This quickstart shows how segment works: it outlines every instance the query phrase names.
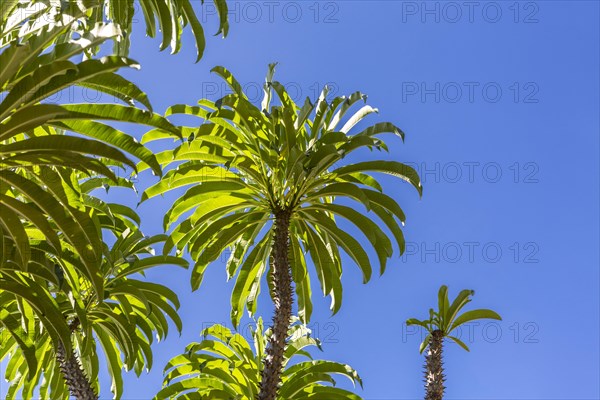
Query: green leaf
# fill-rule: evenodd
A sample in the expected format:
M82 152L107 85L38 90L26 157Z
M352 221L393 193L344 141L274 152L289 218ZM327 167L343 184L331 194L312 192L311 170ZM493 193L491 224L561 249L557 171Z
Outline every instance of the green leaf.
M474 290L462 290L459 294L454 300L450 306L445 312L445 318L444 316L445 324L445 329L449 328L459 311L467 304L471 301L470 297L474 295Z
M35 374L37 369L36 348L35 344L31 338L21 325L18 319L12 315L4 308L0 308L0 322L2 325L14 339L17 343L25 359L29 373L27 378L32 379Z
M301 213L308 216L312 221L310 222L317 225L325 230L335 239L336 245L342 247L344 250L354 261L360 268L363 274L363 283L367 283L370 279L372 272L372 268L367 254L359 242L346 232L338 228L336 224L326 217L320 212L308 210L302 210Z
M317 204L307 207L311 209L318 209L325 212L329 211L345 218L359 228L361 232L365 235L377 253L380 264L380 274L384 273L388 257L392 256L393 251L391 242L385 233L369 218L349 207L335 204L321 205Z
M112 381L111 387L111 391L116 399L120 399L123 391L123 380L121 374L121 362L117 350L109 336L102 330L96 330L96 334L107 357L107 364L109 369L109 373Z
M338 176L342 176L357 172L363 172L367 171L380 172L392 175L406 181L415 187L422 197L422 186L417 172L412 167L395 161L366 161L341 167L334 170L333 173Z
M28 236L23 226L20 222L18 215L9 208L0 203L0 224L1 230L7 233L12 239L15 246L15 249L19 255L19 264L23 270L27 270L27 266L31 255Z
M378 111L377 109L370 107L372 106L365 105L352 116L344 125L340 130L345 133L348 133L356 124L360 122L363 118L372 113L377 113Z
M173 265L185 268L189 265L187 261L179 257L171 256L164 256L155 256L149 257L130 263L127 267L122 269L116 274L114 279L118 279L137 273L145 271L152 267L168 265Z
M99 91L115 97L133 106L135 101L138 102L144 106L150 111L152 111L152 107L150 102L146 93L144 92L132 82L114 73L105 73L86 79L77 85Z
M162 129L181 137L179 129L171 124L170 122L160 115L143 110L137 108L114 104L70 104L61 106L66 110L70 112L72 117L67 119L90 119L136 123Z
M466 323L474 320L483 319L487 319L502 320L499 314L491 310L487 309L478 309L474 310L468 311L462 314L455 319L448 331L451 332L458 327Z
M324 188L313 193L307 196L306 201L310 201L316 199L333 196L346 196L351 198L361 203L369 210L370 203L368 198L366 195L364 190L351 183L332 183Z
M212 67L211 71L221 77L228 85L235 94L239 95L242 99L247 99L243 91L241 84L238 82L230 71L224 67L220 66L217 66L213 68Z
M228 6L226 0L213 0L214 3L218 12L220 22L219 25L219 29L215 35L221 34L225 38L228 34L229 29L228 14Z
M204 30L197 17L196 16L191 3L189 0L182 0L182 6L183 14L190 24L193 34L194 34L197 52L197 56L196 61L197 62L202 58L205 48L205 43Z
M234 327L237 327L243 314L243 310L251 289L253 282L258 275L260 271L264 271L264 258L269 249L268 244L271 236L268 234L263 237L251 251L242 265L239 273L236 279L234 288L232 292L231 301L232 310L231 311L231 319Z
M128 159L122 152L101 142L89 140L77 137L73 137L62 135L52 135L50 136L41 136L19 141L4 145L0 145L0 154L7 154L21 152L25 152L31 149L38 149L48 151L57 151L67 149L71 151L83 154L93 154L98 156L108 158L129 165L135 169L135 164Z
M417 319L413 318L406 320L406 325L408 326L415 325L420 326L427 330L428 331L430 331L430 328L427 322L425 321L421 321Z
M427 347L432 337L431 333L429 334L428 334L420 345L419 351L421 355L423 352Z
M311 298L312 294L310 284L310 277L308 273L304 255L298 243L294 239L291 242L291 264L292 276L295 283L295 289L298 300L298 315L303 324L309 324L313 308Z
M449 306L448 292L448 288L446 285L442 285L439 290L438 295L438 309L441 320L441 326L443 329L444 323L444 321L446 317L446 312Z
M142 196L142 202L159 195L165 194L169 191L192 184L197 184L184 196L189 197L196 196L203 193L218 192L220 191L231 192L247 187L242 181L236 178L235 174L228 173L225 169L208 167L201 165L193 165L169 171L162 180L146 189Z
M383 123L378 123L360 132L355 136L368 136L368 137L376 135L383 133L392 133L400 137L404 141L405 134L402 130L393 124L389 122L381 122Z
M460 346L465 350L469 352L470 351L467 345L459 339L456 337L452 336L448 336L448 337Z

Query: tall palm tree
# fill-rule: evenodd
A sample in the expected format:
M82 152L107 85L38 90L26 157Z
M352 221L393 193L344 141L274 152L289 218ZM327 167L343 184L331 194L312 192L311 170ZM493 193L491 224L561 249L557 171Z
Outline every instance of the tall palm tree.
M85 196L92 207L87 207L97 228L112 236L105 239L113 245L104 244L102 260L98 268L102 275L104 291L100 298L88 278L79 273L78 265L84 263L70 245L64 243L62 253L57 253L33 227L29 230L33 239L31 245L33 256L29 267L36 263L38 267L26 271L2 271L2 280L6 282L21 282L22 286L29 285L37 291L33 301L22 293L0 292L0 302L3 311L0 320L0 334L7 338L0 348L0 360L9 357L5 378L9 383L7 399L14 399L20 389L22 398L32 398L36 387L41 398L67 399L70 394L79 400L98 400L98 384L99 354L103 353L112 381L112 391L117 400L122 394L122 369L134 370L138 376L153 365L151 345L155 337L162 341L169 331L169 318L181 333L181 321L176 310L180 306L176 294L165 286L136 278L136 274L142 274L151 267L162 265L173 265L187 267L187 262L179 257L155 255L150 246L163 243L167 236L144 237L137 227L140 219L134 211L121 205L105 203L97 198ZM65 323L68 327L69 342L53 340L53 330ZM102 182L102 178L93 178L85 187L90 190ZM46 314L37 312L38 303L35 298L40 298ZM43 318L51 319L45 324Z
M442 400L445 388L444 384L445 380L443 365L443 341L447 338L453 341L469 352L469 347L452 333L457 329L469 322L480 319L490 319L501 320L500 316L494 311L486 309L480 309L472 310L459 314L462 309L469 303L474 294L473 290L462 290L450 305L447 286L442 285L438 293L438 310L429 309L429 319L421 320L411 318L406 321L407 325L417 325L425 329L428 333L420 347L421 354L426 348L425 375L425 400Z
M183 31L188 25L194 37L197 51L197 62L201 59L205 49L205 38L204 29L198 18L198 13L194 9L192 0L141 0L137 2L133 0L66 0L59 2L52 2L48 0L5 0L2 4L2 15L21 13L29 17L37 17L45 7L53 15L70 14L81 11L85 12L85 22L77 29L82 29L86 33L93 31L96 25L111 22L118 28L113 39L115 53L121 56L127 56L130 48L130 39L136 19L143 19L146 27L146 35L152 38L157 37L157 21L158 31L162 33L160 51L170 46L172 53L176 53L181 49ZM227 36L229 28L228 17L228 9L226 0L213 0L215 11L219 20L219 27L216 35ZM91 55L100 51L97 45L87 50ZM62 43L68 33L57 37L56 43ZM12 27L11 23L0 24L0 29L8 29Z
M255 328L251 329L252 345L239 333L234 334L227 328L221 325L214 325L202 331L203 341L187 345L185 353L172 358L166 366L163 389L156 395L155 400L214 399L255 399L259 391L263 358L270 331L263 332L263 320L259 318ZM360 400L360 396L336 386L335 375L346 377L354 384L359 383L362 387L362 381L356 371L347 365L330 361L314 360L307 348L315 345L321 350L320 341L312 337L309 329L302 325L295 324L289 332L290 342L284 355L282 382L278 398L282 400L298 400L324 398L331 400Z
M301 107L293 101L281 84L273 80L274 64L270 66L264 89L265 95L260 108L251 103L231 73L221 66L213 69L231 88L233 93L214 103L202 99L197 106L176 105L167 110L167 115L184 114L202 118L205 122L199 126L180 128L188 139L178 148L156 154L163 167L178 166L166 173L162 180L145 191L142 201L180 187L192 185L173 205L164 217L165 230L177 222L165 247L166 252L175 247L182 252L186 247L195 261L191 281L194 290L200 285L206 267L228 249L232 250L227 265L228 277L237 276L232 295L232 321L237 327L245 307L254 314L262 279L267 269L271 295L274 303L273 331L267 348L259 398L273 400L277 393L294 302L293 281L298 302L298 313L303 322L309 321L312 310L310 280L305 255L310 255L324 295L331 296L333 313L339 310L342 297L340 248L348 254L361 269L364 283L370 280L372 269L370 259L362 244L339 224L336 217L347 219L362 232L376 252L382 274L394 249L387 234L371 218L374 214L388 227L402 254L405 244L399 222L404 222L405 216L397 202L385 193L372 172L389 174L411 183L421 195L422 190L418 175L413 169L397 161L370 160L344 164L351 153L359 149L388 150L385 142L375 136L389 132L403 139L404 133L392 123L382 122L351 134L364 117L378 111L366 104L346 118L346 114L354 104L366 101L366 96L358 92L348 97L336 97L329 104L325 87L315 105L308 98ZM155 130L144 136L142 143L169 138L170 134ZM355 201L367 209L366 215L340 203L338 199ZM194 212L180 220L189 210ZM280 104L273 104L276 96Z

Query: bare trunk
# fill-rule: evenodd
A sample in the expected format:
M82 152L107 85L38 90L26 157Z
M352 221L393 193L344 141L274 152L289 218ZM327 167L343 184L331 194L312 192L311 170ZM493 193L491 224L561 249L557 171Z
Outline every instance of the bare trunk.
M273 333L268 342L265 357L259 396L259 400L275 400L278 392L284 358L284 354L292 312L293 296L292 283L289 260L289 234L290 212L286 210L282 210L275 213L275 235L271 255L272 268L273 298L275 306L272 329Z
M432 331L432 337L429 344L425 358L426 358L425 366L426 370L425 383L426 394L425 395L425 400L442 400L443 398L445 388L444 385L445 377L443 371L443 362L442 358L443 344L443 332L439 330Z
M61 342L56 350L56 358L59 364L61 372L71 395L75 397L78 400L98 400L98 396L95 392L89 380L86 376L74 350L71 354L67 354L65 349ZM69 325L72 331L76 330L79 325L79 321L76 320Z

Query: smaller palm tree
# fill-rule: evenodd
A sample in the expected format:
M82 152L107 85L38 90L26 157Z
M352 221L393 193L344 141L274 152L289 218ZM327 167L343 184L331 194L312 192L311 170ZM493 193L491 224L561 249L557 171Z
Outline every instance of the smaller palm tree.
M123 372L132 370L138 375L152 367L152 345L155 339L162 340L168 335L170 321L181 334L182 322L177 312L179 301L176 294L165 286L142 278L147 270L156 266L170 265L188 267L187 263L183 258L166 255L155 255L153 247L163 245L166 235L144 236L139 227L140 219L134 210L122 205L107 203L89 193L93 190L106 185L110 179L96 176L79 183L76 174L71 181L73 193L82 195L77 200L94 223L91 227L101 233L104 239L102 257L97 266L102 289L102 297L94 289L91 281L82 273L83 261L61 235L58 239L63 250L59 253L46 241L44 235L32 225L26 225L30 236L31 257L26 270L12 268L10 263L0 264L0 333L0 362L6 361L5 378L8 383L6 400L31 399L37 392L42 399L69 399L70 395L78 400L97 400L99 389L98 374L102 358L112 381L111 390L116 400L121 397L123 389Z
M266 346L269 338L272 334L271 328L264 332L262 319L259 318L255 328L250 330L253 340L253 348L242 335L232 333L230 329L218 324L204 330L202 342L189 344L186 348L186 352L171 359L165 368L164 388L156 395L155 400L172 399L178 400L191 399L255 399L259 392ZM323 399L334 400L361 400L358 395L337 386L333 376L338 375L345 376L354 384L358 383L362 386L362 381L356 371L347 365L331 361L313 360L306 347L315 346L321 349L320 342L311 336L311 331L304 325L294 323L289 332L290 339L284 355L282 382L277 398L283 400Z
M445 379L442 360L443 342L445 338L452 340L469 352L468 346L457 337L452 335L456 329L471 321L481 319L490 319L501 320L500 314L488 309L479 309L468 311L459 315L464 306L469 303L474 294L473 290L462 290L450 305L448 294L448 286L442 285L438 293L438 310L429 309L429 319L423 320L412 318L406 321L407 326L416 325L423 327L428 333L420 346L420 354L427 348L425 366L425 388L426 392L425 400L442 400L445 388L444 383Z

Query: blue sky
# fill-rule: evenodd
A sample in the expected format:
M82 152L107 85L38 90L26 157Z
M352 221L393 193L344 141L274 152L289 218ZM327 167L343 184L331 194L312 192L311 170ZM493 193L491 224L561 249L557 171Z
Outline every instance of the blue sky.
M315 96L322 85L329 84L338 95L361 90L381 113L369 121L393 121L407 133L404 145L390 136L390 153L381 157L412 163L422 174L425 196L420 200L413 188L384 177L387 191L401 203L408 217L406 227L407 255L393 258L386 273L363 286L358 268L344 258L344 305L339 313L331 318L327 300L316 293L312 326L324 342L321 357L347 363L357 369L366 384L360 394L366 399L422 399L422 357L418 352L421 334L403 326L408 317L424 317L435 304L438 286L448 283L452 296L465 287L476 291L472 307L496 309L504 321L474 325L461 336L471 346L471 354L450 343L446 347L447 399L599 399L599 139L599 3L591 1L487 2L416 2L412 1L232 2L231 27L229 38L210 37L204 59L194 65L194 47L188 34L181 54L158 53L158 42L143 37L143 23L136 24L132 56L142 64L142 70L126 74L148 93L157 112L176 102L192 104L202 97L216 98L227 93L209 69L216 65L227 66L250 92L262 85L268 62L279 61L277 79L297 92L296 100ZM198 340L201 328L213 322L229 323L229 296L233 285L227 283L222 265L214 263L198 292L190 293L188 272L168 267L150 272L149 277L171 286L181 296L184 335L174 334L155 348L155 366L149 375L126 375L124 399L149 399L160 389L163 365L189 342ZM172 198L145 203L139 208L147 233L160 233L162 216ZM113 190L110 199L136 204L133 195ZM272 308L267 296L262 296L258 312L268 319ZM215 15L203 16L208 33L217 31ZM104 398L110 398L108 378L103 376ZM140 188L154 182L151 176L141 176ZM196 7L211 15L210 6Z

